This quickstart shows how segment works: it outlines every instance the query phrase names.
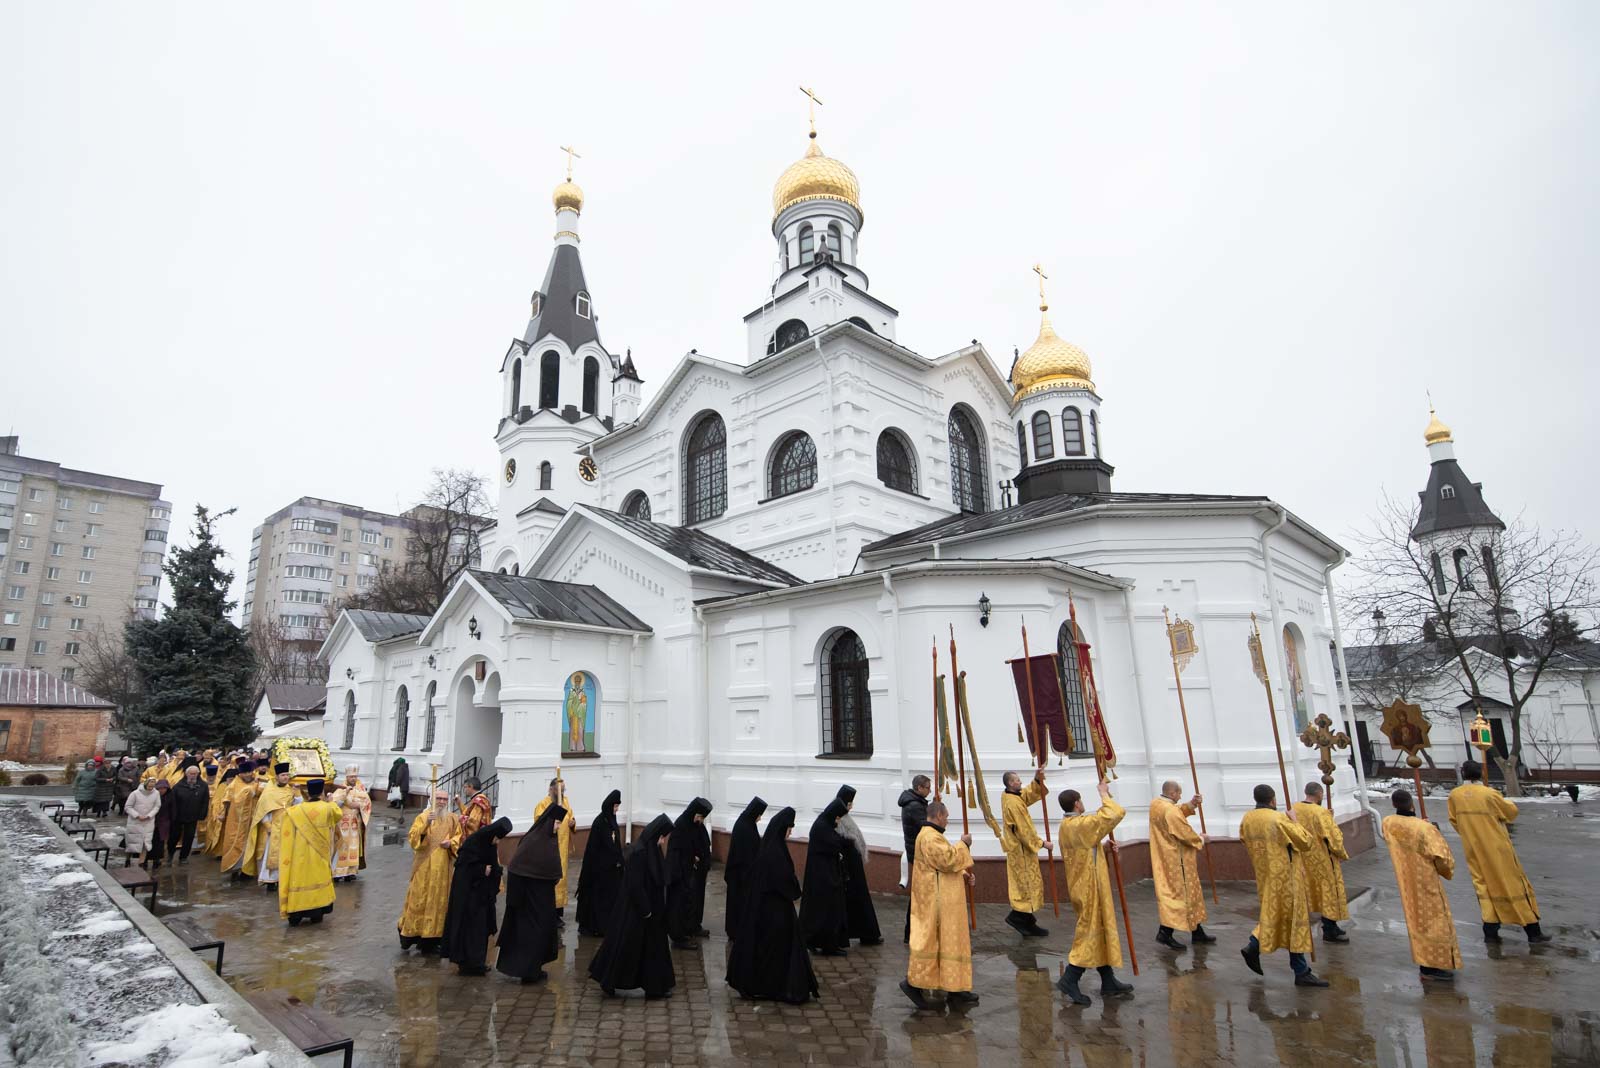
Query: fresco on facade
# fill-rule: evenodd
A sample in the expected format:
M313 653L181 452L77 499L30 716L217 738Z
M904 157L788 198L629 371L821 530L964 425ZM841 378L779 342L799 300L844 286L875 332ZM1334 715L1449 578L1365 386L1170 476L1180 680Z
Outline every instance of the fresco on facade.
M598 705L598 688L596 678L590 672L576 671L566 680L563 703L564 714L562 748L563 755L591 755L595 753L595 736Z

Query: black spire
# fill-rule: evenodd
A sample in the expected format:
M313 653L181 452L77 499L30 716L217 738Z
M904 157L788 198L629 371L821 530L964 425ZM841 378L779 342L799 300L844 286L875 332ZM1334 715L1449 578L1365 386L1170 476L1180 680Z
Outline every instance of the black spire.
M1491 527L1504 531L1505 525L1483 500L1480 483L1471 482L1453 457L1447 456L1432 462L1427 488L1419 493L1420 503L1418 519L1411 532L1412 538L1447 530L1480 527Z
M626 352L619 371L613 381L625 379L643 383L638 375L631 357L631 347Z
M555 246L544 280L538 291L537 313L530 321L523 341L531 347L544 337L553 335L574 351L585 342L599 342L592 301L587 287L577 246L562 243ZM583 307L580 314L579 301L580 294L583 298Z

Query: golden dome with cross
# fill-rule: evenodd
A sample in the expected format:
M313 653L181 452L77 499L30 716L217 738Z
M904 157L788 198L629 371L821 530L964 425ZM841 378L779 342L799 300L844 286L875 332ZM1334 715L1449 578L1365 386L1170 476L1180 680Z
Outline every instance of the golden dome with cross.
M1033 269L1039 277L1041 323L1038 338L1016 361L1011 376L1016 398L1057 385L1094 389L1090 359L1083 350L1059 337L1055 332L1048 316L1048 305L1044 298L1043 282L1046 277L1038 264Z
M833 200L846 203L860 214L860 184L854 172L842 162L826 156L818 146L814 115L815 106L821 102L810 89L801 88L810 101L811 116L808 148L803 157L791 165L781 174L774 187L773 196L774 219L793 204L817 200Z

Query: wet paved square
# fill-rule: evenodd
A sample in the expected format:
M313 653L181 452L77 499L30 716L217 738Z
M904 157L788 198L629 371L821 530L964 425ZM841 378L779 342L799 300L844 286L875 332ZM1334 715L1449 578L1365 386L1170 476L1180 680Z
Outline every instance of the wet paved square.
M230 886L217 874L215 858L200 858L162 875L162 910L183 909L227 942L225 978L241 990L280 988L337 1015L357 1040L357 1065L514 1064L578 1065L707 1064L1128 1065L1571 1065L1600 1063L1600 894L1594 879L1600 843L1600 803L1525 804L1515 837L1556 943L1531 952L1513 928L1494 952L1484 945L1460 844L1446 822L1443 829L1458 858L1458 877L1447 886L1466 962L1454 986L1423 988L1412 965L1386 847L1363 854L1344 869L1355 901L1348 946L1317 945L1317 969L1333 986L1321 991L1293 987L1285 953L1268 960L1265 979L1248 972L1237 953L1253 924L1254 886L1224 883L1207 925L1220 942L1176 956L1155 945L1156 911L1148 882L1127 887L1141 969L1133 998L1073 1009L1052 987L1070 941L1071 913L1040 916L1051 936L1024 944L1002 921L1005 906L981 906L974 941L975 987L983 1002L967 1011L917 1014L896 987L905 974L906 951L897 939L841 958L813 958L823 1000L801 1007L743 1001L726 986L720 867L713 872L706 924L716 933L694 952L674 952L678 989L667 1001L607 1000L586 973L599 940L578 938L569 907L563 952L547 983L527 988L505 977L461 978L447 962L401 955L394 931L411 859L404 845L384 846L374 824L368 869L355 884L339 884L335 910L323 926L291 929L277 916L275 895L254 886ZM906 899L886 895L876 900L885 931L899 934Z

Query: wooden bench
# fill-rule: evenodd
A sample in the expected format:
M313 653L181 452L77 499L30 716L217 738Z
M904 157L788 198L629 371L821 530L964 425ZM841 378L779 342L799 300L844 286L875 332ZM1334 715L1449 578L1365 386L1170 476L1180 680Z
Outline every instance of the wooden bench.
M100 841L84 841L79 843L79 848L87 854L94 858L101 864L102 868L108 868L111 848L108 844Z
M56 808L50 818L59 825L66 819L76 820L81 814L81 810L75 805L70 808L63 805Z
M197 953L214 949L216 953L215 972L220 975L224 958L225 940L214 938L197 924L192 918L185 916L175 916L164 919L167 927L182 940L190 951Z
M157 880L152 874L143 868L125 867L121 869L112 869L109 873L121 886L137 898L141 891L148 889L150 893L149 911L154 914L156 910Z
M244 994L247 1001L260 1012L308 1057L343 1051L343 1068L350 1068L353 1060L354 1039L338 1030L336 1021L330 1016L281 991L271 990Z
M40 811L43 813L53 808L58 809L64 807L64 802L60 800L45 800L40 802Z
M60 824L62 830L71 837L82 835L82 840L86 841L96 837L96 826L93 822L83 821L73 821Z

